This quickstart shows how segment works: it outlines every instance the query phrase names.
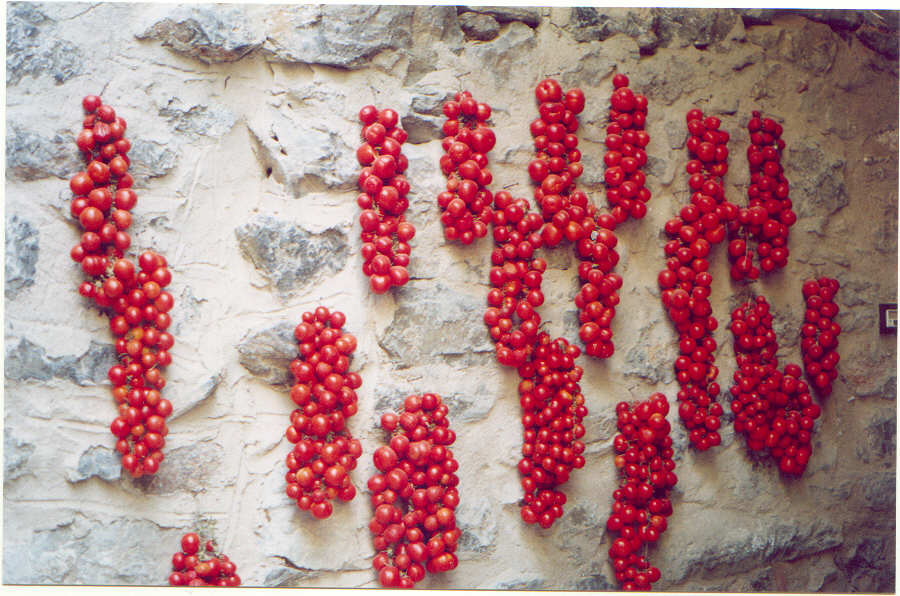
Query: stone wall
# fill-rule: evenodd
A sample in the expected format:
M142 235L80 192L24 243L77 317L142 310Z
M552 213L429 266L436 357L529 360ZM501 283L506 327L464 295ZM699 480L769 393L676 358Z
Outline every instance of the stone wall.
M735 369L725 317L750 292L763 291L775 309L782 361L799 361L802 280L824 274L840 279L841 373L817 423L812 461L801 479L783 479L771 461L751 458L725 416L722 446L702 454L688 449L684 430L671 410L679 479L669 529L649 556L662 571L663 591L892 591L895 574L896 337L878 335L878 305L897 296L898 14L892 12L650 9L11 3L7 6L6 266L3 583L162 584L182 532L195 529L215 537L249 586L374 586L366 480L372 472L371 453L383 440L377 417L411 392L434 391L448 398L461 468L460 568L422 582L429 588L614 589L605 525L616 480L613 462L614 404L662 391L673 401L676 336L660 304L656 276L662 265L663 223L687 200L684 113L695 106L720 117L732 136L728 197L740 205L748 181L745 122L757 107L785 124L785 168L800 219L791 231L789 267L750 287L730 284L723 246L713 253L713 294L723 386ZM497 366L483 322L490 242L466 248L444 243L435 198L444 184L438 166L441 101L463 88L491 104L498 145L490 156L496 189L509 185L517 196L529 196L530 121L536 116L532 87L545 75L584 89L589 103L581 116L586 190L601 203L604 121L614 72L625 72L650 101L648 185L654 194L646 219L619 226L623 302L613 326L617 350L607 362L585 361L587 465L568 482L566 515L548 531L520 523L517 460L521 437L515 372ZM114 412L105 375L113 357L106 319L76 294L82 274L67 256L79 233L69 214L68 177L80 167L75 145L84 94L98 93L127 120L137 189L133 246L160 250L172 265L176 346L165 393L176 404L162 470L140 482L122 477L108 427ZM343 310L360 342L353 365L363 376L360 413L349 423L366 450L353 476L362 493L324 522L299 511L283 492L289 402L286 365L294 353L291 331L303 312L321 304ZM368 102L397 109L410 136L411 221L417 226L408 286L376 297L361 273L355 201L357 110ZM570 250L550 252L543 317L550 332L575 338L577 327L571 300L577 286Z

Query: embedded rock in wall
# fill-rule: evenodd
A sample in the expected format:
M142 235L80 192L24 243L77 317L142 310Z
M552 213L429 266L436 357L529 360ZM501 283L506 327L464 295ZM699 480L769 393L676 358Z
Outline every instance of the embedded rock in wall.
M409 368L427 359L433 363L435 356L454 366L470 366L480 362L484 352L494 353L481 318L471 315L483 310L482 299L460 293L440 284L434 285L430 284L424 285L413 282L395 292L400 303L390 324L378 338L379 345L385 350L398 368Z
M8 483L20 477L26 473L26 465L29 459L36 449L34 444L18 438L14 434L8 427L4 432L4 483Z
M157 40L165 47L178 54L193 58L208 64L237 61L261 46L265 40L265 34L260 21L256 17L257 7L232 5L191 6L178 7L169 15L155 23L136 37L141 40Z
M11 121L7 129L6 144L6 171L8 176L28 181L51 177L66 178L82 166L71 138L59 133L49 137L21 127Z
M625 366L623 373L627 376L634 376L645 380L650 383L669 382L675 379L672 364L677 354L669 324L660 320L653 320L642 326L639 331L640 335L652 340L645 343L637 344L628 349L625 359Z
M387 382L377 385L373 390L375 400L374 411L380 414L387 411L396 411L402 408L403 400L408 395L414 394L416 391L408 384L392 379ZM375 424L380 430L380 422Z
M890 514L893 510L894 505L896 501L896 473L891 470L868 474L863 480L863 494L867 507L875 512L886 514Z
M658 17L653 9L647 8L631 9L584 7L573 7L571 11L570 19L566 26L572 33L575 39L580 42L595 40L603 41L618 34L623 34L634 39L643 53L652 53L661 42L655 31Z
M367 59L384 50L408 48L411 43L411 27L414 8L409 6L347 5L325 5L282 8L267 21L267 35L263 50L266 59L275 62L317 64L349 69L361 68L367 65Z
M459 15L460 26L468 39L472 39L482 41L489 41L497 37L500 31L500 25L492 15L468 11Z
M324 535L316 522L310 520L308 512L301 511L283 492L284 480L284 469L280 468L268 474L264 484L272 489L266 492L273 495L260 505L266 512L267 524L256 529L255 546L267 558L289 568L307 572L307 577L315 577L328 572L339 571L366 570L370 568L371 548L370 535L361 518L354 515L354 506L361 497L357 496L351 503L337 505L328 521L332 526L332 531ZM364 486L364 482L353 478L357 486ZM334 543L340 544L340 548L329 548Z
M897 396L897 379L896 370L890 369L889 355L880 350L863 349L849 354L846 349L841 352L842 358L840 374L844 377L844 382L851 388L851 394L856 397L869 398L875 397L887 400L895 400ZM860 330L872 330L877 328L877 316L873 315L866 323L860 326Z
M655 28L659 37L661 45L665 47L685 47L691 45L698 48L703 48L720 41L724 40L738 21L738 14L732 9L713 9L698 11L693 9L673 8L657 8L658 21Z
M618 586L611 583L604 574L593 574L586 577L582 577L578 579L573 589L581 591L607 591L611 592L617 590Z
M807 21L797 28L783 33L778 43L771 50L780 58L807 71L813 75L820 75L830 70L835 63L838 50L844 43L839 36L822 24Z
M280 296L285 296L311 283L316 276L339 271L343 269L349 256L349 248L346 234L338 228L330 228L318 233L308 231L291 222L267 216L261 216L235 230L242 253L274 287Z
M891 459L896 452L897 426L896 418L891 417L875 417L866 426L866 431L862 441L856 447L856 457L866 463L880 459Z
M44 11L40 10L38 4L20 2L7 4L6 59L7 85L15 85L27 76L36 78L49 75L57 86L84 72L84 56L80 48L57 35L58 29L56 21L45 13L52 13L52 7L46 7Z
M897 11L877 10L864 12L862 26L856 30L856 37L867 47L889 59L896 61L900 53L900 37L898 33L900 29L900 15Z
M559 77L559 82L565 88L579 87L586 81L601 81L614 73L620 63L640 59L639 48L629 38L620 37L609 40L602 48L586 49ZM589 122L589 126L579 130L579 134L584 136L584 140L595 140L591 137L593 124ZM585 171L582 176L595 176L597 183L602 177L602 167L600 171L588 169L586 164ZM582 155L582 161L589 159L591 155ZM596 183L592 180L590 184Z
M568 501L564 516L559 520L560 528L553 537L554 542L559 545L559 549L573 559L585 562L585 572L589 574L601 572L607 561L596 561L590 562L595 552L592 541L601 541L605 539L608 533L605 527L608 515L606 511L599 511L588 502L580 501ZM577 586L576 579L572 578L566 588L574 590Z
M731 574L753 568L774 558L790 560L831 549L841 544L843 540L841 528L827 519L811 520L793 520L789 523L779 519L777 515L758 516L744 524L731 523L722 525L707 517L707 523L690 528L684 527L684 520L689 519L687 510L681 516L675 515L670 518L669 530L682 532L682 538L679 542L679 556L674 560L667 562L667 579L676 584L702 569L708 574L722 575Z
M827 218L848 204L847 190L844 181L844 160L827 154L820 146L799 141L787 147L786 161L798 175L790 178L792 188L796 189L794 195L803 199L795 200L795 208L800 222L808 217Z
M411 144L416 144L425 143L442 137L441 128L442 121L435 117L421 116L416 114L412 114L407 116L403 116L401 120L401 126L409 135L407 141Z
M401 118L401 126L409 135L407 141L411 144L425 143L434 140L443 138L442 127L444 119L442 108L444 102L453 98L453 93L427 88L421 88L418 93L411 98L411 112Z
M460 13L473 12L490 16L500 23L508 23L516 21L521 22L532 28L537 27L541 21L541 13L539 8L504 6L460 6L458 9Z
M651 109L661 109L665 106L670 106L678 100L694 93L707 85L699 76L699 72L709 72L701 67L685 67L682 59L672 54L668 54L650 62L641 62L634 69L638 71L632 77L639 80L641 92L646 95L650 103ZM683 114L678 120L683 132L684 131Z
M39 239L38 232L30 222L15 215L10 216L7 212L5 247L5 296L7 300L13 300L26 288L34 285L36 270L36 265L39 254Z
M170 377L171 384L168 395L174 409L168 420L174 421L212 398L225 377L225 370L212 371L201 362L197 363L196 353L194 353L189 363L172 371L176 373Z
M32 530L29 542L18 549L4 549L4 583L18 584L93 585L113 583L120 585L156 585L169 573L171 553L164 554L169 544L178 544L178 530L161 526L145 519L98 519L75 515L69 522L52 528L40 528Z
M313 85L292 92L291 96L298 97L309 106L303 111L288 99L279 111L268 114L260 114L250 119L248 125L257 159L265 176L272 175L275 180L286 185L298 199L309 193L333 189L348 190L355 187L359 166L351 146L352 140L338 134L318 117L311 118L309 114L322 113L315 110L327 110L332 103L344 97L338 90Z
M738 9L738 11L745 27L750 27L756 25L771 25L773 19L779 11L774 9Z
M702 48L725 39L738 20L737 13L730 9L703 10L668 8L641 8L637 9L577 7L572 9L567 27L578 41L605 40L617 34L623 34L634 39L644 54L651 54L659 47L683 47L691 45Z
M494 550L499 530L497 522L492 513L490 505L484 501L477 502L461 501L456 511L457 523L462 532L459 543L458 557L462 560L486 556Z
M120 455L111 448L99 445L94 445L80 455L76 469L67 472L67 479L73 483L79 483L94 476L106 481L118 480L122 474Z
M262 582L263 587L289 587L297 585L299 581L305 578L315 577L315 574L311 574L306 570L298 569L288 566L286 561L285 565L269 570Z
M178 165L178 153L167 146L157 142L140 139L136 139L129 154L134 163L133 174L134 178L142 186L146 186L150 178L162 177L166 175Z
M414 56L420 56L424 45L429 45L439 42L443 42L451 52L458 52L461 48L465 38L457 16L457 6L416 6L413 16L412 25L412 30L416 52L409 52Z
M878 219L878 223L874 232L875 240L875 250L883 254L897 254L898 248L898 223L893 216L897 211L897 204L885 206L880 214L876 215Z
M226 486L234 485L239 471L225 465L225 449L222 444L211 440L200 440L185 446L167 449L165 461L160 466L165 468L165 472L143 477L136 482L136 486L143 492L152 495L167 495L178 492L200 493L206 490L209 485Z
M53 378L68 380L82 386L89 386L106 383L108 369L117 362L113 351L108 344L101 344L91 341L89 349L81 355L48 356L45 349L26 338L21 338L17 343L6 341L5 374L7 379L13 381L46 381Z
M862 14L858 11L850 10L804 10L799 13L811 20L829 25L836 30L840 30L855 31L863 22Z
M524 577L520 576L521 579L512 580L499 582L494 585L494 588L499 590L522 591L530 591L547 589L547 585L545 579L533 577L529 578L527 574Z
M225 134L235 125L237 118L228 108L212 100L208 100L203 104L194 104L176 97L167 98L165 105L159 107L159 115L165 119L175 133L185 133L199 137L219 137Z
M454 387L454 391L442 394L443 399L450 409L453 419L465 423L485 419L496 402L503 395L497 395L496 388L476 379L472 379L468 382L461 383Z
M891 566L895 556L896 547L894 539L883 537L866 537L853 547L847 555L840 554L835 558L838 565L849 577L849 587L860 592L891 592L894 588L894 579L890 575L886 575L880 571L886 566Z
M411 367L409 377L422 380L412 381L391 380L382 382L374 387L375 412L395 411L402 405L402 401L405 397L416 393L433 392L440 394L449 411L448 417L453 424L474 422L486 419L498 400L504 397L503 392L493 385L485 382L480 374L489 374L490 367L473 366L468 369L472 374L456 380L452 385L442 387L427 383L427 377L419 377L419 372L427 373L430 366L421 368ZM484 354L484 363L488 365L491 361L490 356Z
M510 76L519 69L527 66L527 57L536 45L535 32L522 22L512 22L495 40L470 47L468 53L470 60L480 68L490 73L500 85L509 80Z
M282 386L287 386L291 384L293 378L288 369L290 362L297 357L297 343L294 337L294 324L287 322L283 322L271 328L255 333L244 338L237 346L240 364L251 374L267 384Z

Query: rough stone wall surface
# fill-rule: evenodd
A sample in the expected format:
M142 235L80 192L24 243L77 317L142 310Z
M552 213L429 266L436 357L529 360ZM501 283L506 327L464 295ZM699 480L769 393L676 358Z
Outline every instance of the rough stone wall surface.
M897 12L565 8L9 3L7 10L6 232L3 583L162 584L181 534L192 529L211 535L236 562L246 585L374 587L366 480L373 470L370 453L384 440L376 420L410 392L434 391L448 398L461 470L460 567L422 582L428 588L615 589L605 526L616 478L613 464L614 404L662 391L674 401L676 337L659 301L656 276L662 266L663 224L688 199L684 115L693 106L720 117L732 136L727 191L732 202L745 202L747 118L757 108L785 124L785 164L799 220L791 230L789 267L750 287L731 285L723 246L712 257L720 378L726 387L735 367L725 317L751 291L764 292L776 312L782 361L799 361L802 280L823 274L840 279L840 376L817 424L812 458L803 478L784 480L771 461L750 458L725 415L722 446L706 453L691 452L674 408L671 413L679 477L669 529L648 555L664 574L657 588L673 591L893 591L895 574L896 337L879 335L877 305L897 296L898 66ZM498 367L482 321L491 246L487 238L467 249L444 243L435 198L444 183L438 167L441 101L463 88L491 104L498 145L490 155L496 190L509 184L517 196L529 196L530 121L537 116L532 88L545 75L584 89L588 99L580 130L585 189L601 205L605 115L614 72L624 72L650 100L648 185L654 195L646 218L619 226L623 298L614 325L616 352L607 362L583 361L588 406L587 465L568 482L566 515L549 530L526 526L519 520L517 457L521 436L515 372ZM105 372L113 359L107 320L76 294L82 274L67 256L79 233L68 213L68 178L79 165L74 140L81 117L80 98L99 93L127 120L138 193L132 246L161 250L173 268L175 346L165 391L175 406L163 467L155 477L135 482L121 475L108 426L114 411ZM285 429L291 407L286 388L292 326L319 303L344 311L359 343L353 367L363 374L359 412L349 425L366 450L353 477L362 492L326 521L315 521L284 496ZM411 220L417 227L407 287L374 297L360 269L355 181L359 107L368 103L397 109L410 133ZM550 332L575 337L573 259L566 249L551 253L543 317Z

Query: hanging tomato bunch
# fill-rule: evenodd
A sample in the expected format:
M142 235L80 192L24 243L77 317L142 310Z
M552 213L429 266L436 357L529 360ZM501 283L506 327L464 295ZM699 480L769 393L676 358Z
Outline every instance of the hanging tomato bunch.
M646 177L641 168L647 163L647 154L644 148L649 144L650 136L644 129L647 115L648 101L644 95L635 93L629 88L629 80L626 75L619 73L614 76L612 81L614 90L610 100L611 108L609 114L610 123L607 127L605 143L607 150L604 156L604 163L607 167L604 177L607 186L606 197L611 209L611 214L617 223L623 223L630 217L641 219L646 215L648 202L652 196L650 190L645 186Z
M837 349L841 326L834 321L840 309L834 301L835 296L840 287L839 282L835 279L823 277L816 280L808 280L803 284L802 291L806 304L804 323L801 329L801 353L807 378L820 396L826 397L832 393L832 383L837 377L837 365L840 359Z
M621 277L611 272L620 259L616 252L615 219L609 214L599 215L585 193L576 187L576 180L584 172L576 133L579 123L576 117L585 107L585 96L579 88L571 89L564 96L561 86L553 79L545 79L537 85L535 92L539 107L539 116L530 126L537 155L528 165L530 178L538 185L533 194L544 221L541 237L545 246L552 249L565 239L572 243L579 261L578 272L582 287L574 300L581 324L579 335L585 345L585 354L603 359L611 356L614 350L610 326L619 298L617 291L622 285Z
M555 488L568 480L571 469L584 466L581 420L587 412L577 381L581 378L581 369L573 364L581 350L562 339L551 341L547 333L539 333L541 318L535 309L545 302L541 287L547 262L534 254L542 245L555 246L562 240L561 227L573 239L585 237L594 227L586 195L574 189L574 179L583 172L574 132L578 125L574 115L584 109L584 97L580 90L571 90L564 98L557 82L549 79L539 83L536 92L542 116L530 125L538 156L529 164L529 175L542 185L534 191L542 213L533 212L525 199L515 199L505 189L494 196L493 235L497 247L492 251L488 305L484 320L495 343L497 360L501 364L516 367L523 380L518 387L523 411L523 457L519 464L523 489L522 518L527 523L537 523L546 528L562 515L566 496Z
M487 296L488 307L484 315L484 321L495 344L496 358L501 365L517 367L525 363L532 354L542 319L536 309L545 302L541 286L547 265L545 260L535 256L535 251L543 245L540 233L542 222L540 216L530 210L527 199L514 199L508 191L500 191L494 196L493 223L493 237L497 245L492 252L489 279L492 287Z
M347 319L343 313L320 306L313 312L303 313L301 323L296 326L294 334L298 342L299 358L291 361L290 368L296 382L289 393L297 408L291 414L291 424L284 435L295 446L287 456L286 493L301 509L310 511L315 518L328 518L333 510L330 500L338 499L350 502L357 492L349 476L362 452L361 443L352 437L346 427L347 420L357 412L357 389L363 384L360 375L349 371L350 359L357 346L356 337L341 330Z
M449 427L448 408L439 395L428 393L406 397L400 414L388 412L381 417L381 427L392 435L389 444L378 448L372 456L378 472L369 479L368 487L372 494L374 516L369 525L377 555L372 560L381 585L387 588L411 588L429 573L442 573L456 568L458 561L455 552L461 532L456 526L455 509L459 503L457 470L459 466L450 447L455 441L455 433Z
M746 436L748 449L758 452L767 449L778 461L783 474L802 475L812 454L811 440L815 421L821 414L820 406L814 403L807 384L800 379L801 368L793 363L779 371L776 354L778 346L769 305L762 295L732 311L731 328L738 368L731 391L735 431ZM787 245L789 228L796 220L789 194L789 185L780 162L785 143L781 138L783 127L770 118L763 118L759 111L754 111L747 125L751 144L746 152L751 174L748 190L749 204L730 225L729 257L732 261L731 276L734 281L750 280L785 266L789 253ZM805 322L801 329L801 350L808 377L822 394L830 393L838 357L834 350L841 327L832 321L838 310L833 298L838 286L835 280L823 278L806 282L802 290L807 303ZM750 242L755 242L759 266L755 266ZM825 342L816 341L820 331Z
M70 255L90 279L79 286L79 293L110 314L110 330L116 338L115 349L119 363L109 369L108 376L113 386L112 393L119 408L109 430L117 437L116 450L122 454L122 467L135 478L156 472L164 457L162 450L168 430L164 420L172 413L172 404L160 394L166 383L161 371L172 361L170 352L175 340L168 330L172 320L169 313L174 303L173 297L165 288L170 284L172 276L164 257L153 251L142 252L136 264L124 255L132 243L128 231L132 222L131 210L136 206L137 195L132 188L133 178L128 172L130 142L125 138L126 122L96 95L88 95L81 101L86 115L76 143L87 163L86 170L71 177L69 186L75 196L71 203L71 213L84 230L79 243L71 249Z
M524 430L523 437L522 458L518 464L524 495L521 516L526 523L536 523L547 529L562 515L567 496L556 487L567 482L572 470L581 468L585 465L583 436L585 432L582 420L588 413L579 383L584 371L574 363L581 350L562 338L551 340L549 334L541 333L532 360L518 368L522 380L519 385L520 401L523 410L522 423Z
M700 110L692 109L687 114L688 139L686 145L692 158L686 165L691 192L691 203L681 208L679 215L666 222L665 231L671 239L665 245L666 269L658 275L662 301L679 334L679 355L675 361L676 378L681 388L678 393L679 416L688 430L691 445L701 451L720 444L721 437L718 431L721 424L722 407L716 400L720 392L714 354L717 347L713 334L718 325L709 300L712 277L708 271L711 246L724 241L727 225L738 217L738 208L726 200L722 178L728 170L728 133L720 129L721 121L714 116L705 117Z
M531 123L530 129L534 140L536 155L528 167L530 178L538 185L533 194L546 224L541 233L547 247L556 247L564 238L574 242L589 235L595 226L587 210L588 202L586 194L576 188L575 181L583 172L577 135L578 123L576 116L584 109L585 99L581 89L573 89L564 95L559 83L552 79L545 79L538 84L535 93L539 106L539 117Z
M665 417L669 410L668 401L662 393L655 393L647 400L631 405L623 401L616 405L618 435L612 440L616 455L614 461L620 475L619 487L614 490L612 512L607 521L607 529L619 535L612 542L609 552L616 578L625 591L646 590L661 577L660 569L651 566L645 556L646 546L657 542L667 527L667 517L672 514L672 505L668 495L677 483L669 423Z
M506 190L495 194L494 213L494 238L500 246L493 251L490 279L493 287L488 296L489 307L483 318L497 344L497 361L505 365L516 366L522 380L519 385L520 402L523 409L523 457L519 464L524 493L522 519L549 528L562 514L566 496L556 488L567 481L571 470L584 466L583 419L588 412L578 383L584 371L573 363L580 353L580 349L561 338L552 341L548 334L539 332L541 319L535 308L545 301L540 287L547 262L533 255L534 247L542 244L540 235L541 217L530 211L526 199L514 199ZM520 320L518 328L514 327L513 316Z
M583 418L588 413L578 384L583 370L573 363L581 351L561 338L553 340L540 330L541 319L536 309L545 301L541 286L547 262L534 254L541 246L554 247L566 239L572 242L580 261L578 272L583 286L575 298L581 323L579 334L589 355L605 358L614 352L610 327L623 279L612 271L618 260L615 216L608 212L600 213L574 183L583 172L577 135L578 115L585 107L584 93L577 88L564 93L556 80L546 78L537 85L535 93L539 104L539 117L530 124L537 154L528 167L530 177L538 185L533 194L540 213L531 210L528 200L515 198L507 191L496 192L491 220L496 247L491 254L489 305L484 315L500 364L517 367L522 380L519 387L524 429L523 459L519 463L525 495L522 506L522 520L549 528L561 515L567 497L556 488L567 481L571 470L584 466ZM615 165L624 178L608 191L619 203L616 213L620 218L626 205L637 218L646 213L645 203L650 196L643 173L637 169L646 163L645 147L650 137L642 130L646 120L646 99L627 90L627 77L617 75L608 131L608 144L620 151ZM489 106L482 107L464 92L445 105L447 135L458 131L457 117L465 100L469 113L489 115ZM457 156L445 155L440 163L445 174L469 155L466 148L445 140L444 149L458 151ZM442 193L441 206L450 205L451 194ZM632 208L632 198L642 206ZM474 167L469 178L477 178Z
M768 302L763 296L757 296L754 301L746 302L732 312L731 330L739 369L735 372L731 408L735 415L734 427L736 432L744 434L751 450L758 451L768 448L779 463L780 470L786 474L802 475L811 454L811 439L815 420L822 411L813 401L807 384L800 379L800 366L788 363L783 372L778 369L777 355L778 345L772 325L773 319Z
M732 279L739 281L745 278L758 279L761 270L766 273L782 268L786 265L789 252L787 245L790 226L796 222L797 217L792 208L792 202L789 197L790 188L780 162L785 143L781 138L783 127L770 118L762 118L759 111L754 111L747 125L751 143L746 152L751 175L747 192L749 200L748 207L740 210L738 220L739 226L733 231L728 250L732 262L731 273ZM759 267L754 265L750 245L751 241L756 243L756 252L759 259Z
M396 111L388 108L379 110L370 104L360 109L359 118L363 125L362 134L364 142L357 150L358 161L363 166L358 179L359 188L363 191L356 200L362 210L360 217L363 265L363 273L369 277L372 291L380 295L392 287L405 285L409 279L408 267L410 259L411 248L408 242L415 236L415 227L404 219L404 214L410 203L406 197L410 189L409 182L403 174L408 166L408 160L402 152L402 145L408 137L407 133L398 126L399 117Z
M437 201L442 211L441 220L444 227L445 238L450 241L458 239L463 245L471 244L474 240L486 236L492 216L491 208L492 194L487 187L493 180L486 155L495 145L495 135L487 123L492 113L489 104L477 102L467 90L454 95L454 99L444 103L443 112L447 118L442 128L445 135L441 145L445 153L440 160L441 170L447 178L446 190L438 194Z

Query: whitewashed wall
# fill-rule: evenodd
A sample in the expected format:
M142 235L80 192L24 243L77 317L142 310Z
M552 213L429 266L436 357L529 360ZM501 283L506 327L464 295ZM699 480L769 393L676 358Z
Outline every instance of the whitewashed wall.
M687 450L685 433L672 409L679 478L669 529L649 557L662 571L661 590L892 591L895 571L896 338L878 334L877 304L897 299L897 13L571 9L11 3L7 5L7 108L3 583L163 584L181 533L196 529L217 539L248 586L374 586L366 480L372 472L371 453L383 440L376 420L410 392L434 391L448 398L461 468L460 567L420 584L432 588L614 589L605 525L616 480L613 464L614 404L662 391L674 400L676 337L659 301L655 278L662 265L663 223L687 200L684 113L693 106L720 117L732 136L728 197L740 205L749 176L744 155L750 110L761 109L785 124L785 165L799 219L791 231L789 267L752 287L765 293L776 313L782 360L799 361L802 280L820 274L840 279L841 373L817 426L812 459L802 479L782 480L771 460L752 460L726 418L722 446L702 454ZM490 156L496 189L509 184L517 196L529 196L530 121L536 116L532 87L546 75L586 91L580 134L587 190L602 204L603 129L613 72L622 72L650 99L648 185L654 194L646 219L619 226L623 299L614 325L616 354L606 362L583 360L588 407L587 465L568 482L566 515L549 531L519 522L517 457L521 434L515 372L497 366L482 320L491 247L487 238L469 249L444 243L438 217L440 104L462 88L491 105L498 144ZM138 192L133 247L161 250L173 268L175 346L166 394L176 407L162 468L153 479L122 478L108 427L114 413L105 373L113 358L107 320L76 294L82 273L67 255L79 236L69 210L68 178L80 165L73 140L81 119L80 99L96 92L127 120ZM290 333L302 313L320 304L343 310L360 342L353 365L364 376L359 413L349 424L366 449L353 477L362 494L323 523L298 510L282 491L289 402L285 384L294 346ZM411 221L417 226L407 287L373 297L360 270L355 182L358 108L367 103L397 109L410 136ZM571 299L577 287L570 249L548 254L546 328L575 339L577 325ZM713 294L723 386L735 368L725 318L752 290L729 283L724 246L713 253Z

